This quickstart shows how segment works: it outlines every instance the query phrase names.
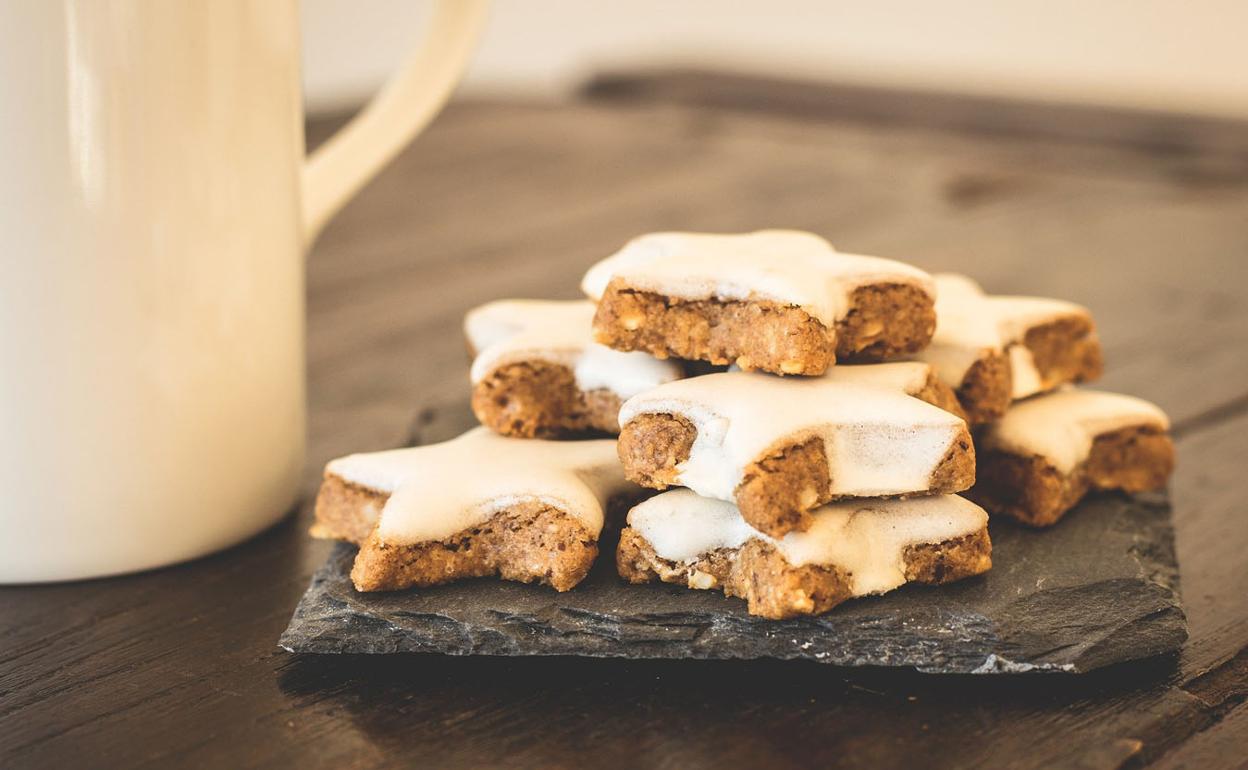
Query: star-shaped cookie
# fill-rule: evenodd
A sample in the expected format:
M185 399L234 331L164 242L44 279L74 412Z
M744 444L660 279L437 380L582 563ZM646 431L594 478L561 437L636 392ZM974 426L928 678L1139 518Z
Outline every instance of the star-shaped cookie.
M934 290L930 276L918 269L893 260L836 252L827 241L811 233L788 230L767 230L743 234L655 233L636 238L586 272L581 288L599 305L594 320L594 339L618 350L643 350L661 358L671 356L785 374L820 375L838 359L877 361L915 352L926 344L934 327Z
M565 441L524 440L499 436L484 428L478 428L442 444L344 456L328 463L316 503L313 536L351 541L361 545L351 575L359 591L391 590L442 583L466 577L497 575L510 580L545 583L563 592L583 579L594 559L607 505L613 497L636 489L624 480L613 440Z
M890 591L908 582L943 584L984 572L992 566L987 514L977 505L957 495L937 495L907 500L857 500L830 504L813 511L811 528L775 539L750 528L732 503L701 497L687 489L677 489L653 497L631 509L617 549L617 571L634 584L657 579L698 589L722 589L726 594L747 599L749 613L775 619L826 612L847 599Z
M1003 418L979 429L976 439L979 450L979 477L968 495L994 513L1004 513L1033 526L1053 525L1094 488L1138 492L1162 488L1174 468L1174 450L1167 417L1157 406L1136 397L1085 389L1065 388L1016 403Z

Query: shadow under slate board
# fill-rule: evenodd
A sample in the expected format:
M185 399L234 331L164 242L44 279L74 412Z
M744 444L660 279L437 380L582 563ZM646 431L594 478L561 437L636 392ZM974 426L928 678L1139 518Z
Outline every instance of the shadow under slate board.
M934 673L1018 673L1036 671L1079 672L1177 650L1188 636L1178 594L1178 573L1168 499L1163 495L1092 495L1054 528L1035 532L998 518L991 522L994 568L985 575L942 587L908 586L883 596L852 600L822 616L777 622L748 615L744 601L667 584L627 585L614 574L613 542L606 538L596 567L581 585L563 594L541 587L482 578L434 588L365 594L355 592L348 577L356 548L340 543L312 579L279 643L295 653L437 653L453 655L556 655L641 658L743 659L756 658L803 659L844 666L896 666ZM414 444L443 440L471 424L463 405L423 410L412 430Z

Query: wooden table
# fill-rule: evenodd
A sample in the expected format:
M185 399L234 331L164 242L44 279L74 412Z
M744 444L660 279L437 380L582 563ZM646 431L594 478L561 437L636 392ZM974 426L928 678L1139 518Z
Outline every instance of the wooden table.
M566 104L474 102L455 105L335 222L313 251L308 271L311 438L305 489L313 491L323 461L340 453L398 445L423 407L463 399L467 372L459 326L465 309L497 296L572 297L583 268L638 232L669 228L733 231L777 225L815 230L846 249L906 258L926 268L967 270L992 290L1067 297L1095 310L1108 354L1105 386L1156 400L1173 415L1181 459L1172 494L1191 639L1179 656L1082 676L942 677L769 662L643 662L559 659L301 658L279 651L274 644L327 545L307 539L308 507L250 543L190 564L140 575L75 584L0 589L0 766L10 768L526 766L671 767L1226 767L1248 762L1248 504L1244 503L1248 429L1248 134L1245 125L748 80L686 72L600 79L581 100Z

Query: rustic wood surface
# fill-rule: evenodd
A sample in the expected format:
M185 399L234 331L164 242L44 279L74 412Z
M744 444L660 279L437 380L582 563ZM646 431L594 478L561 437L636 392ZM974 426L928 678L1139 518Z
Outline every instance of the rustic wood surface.
M1248 443L1248 129L1206 121L871 92L678 73L601 79L584 99L568 104L458 103L338 218L313 251L308 270L311 437L305 489L313 491L323 461L341 453L400 444L422 407L462 400L468 371L458 324L467 307L498 296L572 297L582 269L638 232L667 228L725 230L783 226L817 230L849 250L903 257L927 268L966 270L992 290L1067 297L1094 309L1108 353L1107 387L1156 400L1174 417L1181 461L1172 489L1190 641L1179 655L1079 677L981 678L838 670L797 663L297 657L279 651L274 643L328 546L306 538L307 507L252 542L184 566L98 582L0 589L0 767L478 767L483 766L600 767L1243 767L1248 757L1248 522L1244 463ZM311 126L313 142L333 128L328 121Z

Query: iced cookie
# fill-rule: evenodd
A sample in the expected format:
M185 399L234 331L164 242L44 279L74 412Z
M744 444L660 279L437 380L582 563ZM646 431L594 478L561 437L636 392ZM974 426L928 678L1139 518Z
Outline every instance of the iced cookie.
M477 307L466 315L464 327L474 359L471 370L473 411L481 423L501 434L524 437L557 437L593 431L618 433L618 410L626 398L682 376L681 365L673 361L661 361L643 353L617 351L592 342L593 303L581 301L500 300Z
M357 591L391 590L444 583L463 578L496 575L509 580L544 583L564 592L584 578L597 554L597 544L609 500L637 489L623 480L613 440L567 441L523 440L498 436L484 428L478 428L442 444L346 456L328 463L316 503L313 536L351 541L360 545L351 574Z
M867 500L831 504L814 511L810 530L775 539L751 529L733 504L698 496L684 488L658 495L632 508L617 550L617 568L621 576L634 584L658 580L699 589L721 589L728 595L746 599L749 613L775 619L823 613L850 598L890 591L908 582L941 584L983 573L991 568L991 547L984 510L955 494L903 500Z
M735 502L750 525L774 537L810 527L812 510L834 499L948 493L969 489L975 478L975 455L967 425L961 417L933 404L957 409L952 391L935 378L929 366L916 361L883 364L835 367L822 377L782 378L760 373L724 372L669 383L629 399L621 410L620 456L627 478L647 487L687 486L705 497Z
M872 361L913 353L927 344L935 325L934 290L930 276L916 268L892 260L839 253L819 236L799 231L771 230L738 235L657 233L635 238L616 254L594 265L583 278L582 289L599 304L594 320L594 339L618 350L645 351L661 358L672 356L785 374L820 375L839 358Z
M1111 489L1135 492L1161 488L1172 471L1175 457L1166 415L1153 404L1133 397L1097 391L1070 388L1016 402L1002 419L983 427L976 436L979 450L979 477L969 496L994 513L1006 513L1031 526L1053 525L1091 489Z
M1091 315L1085 308L1068 302L1046 298L986 295L975 281L957 274L935 275L937 328L929 346L917 356L935 366L942 379L955 389L971 423L982 423L1003 416L1012 401L1051 389L1065 383L1089 381L1101 376L1102 352Z

